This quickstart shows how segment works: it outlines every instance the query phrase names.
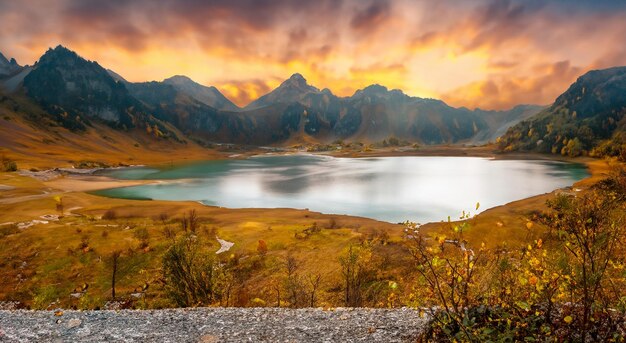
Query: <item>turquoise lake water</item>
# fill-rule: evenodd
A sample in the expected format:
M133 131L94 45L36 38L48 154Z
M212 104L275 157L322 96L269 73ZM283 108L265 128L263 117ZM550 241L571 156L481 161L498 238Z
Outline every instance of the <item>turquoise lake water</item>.
M475 212L476 203L480 201L482 210L570 185L588 175L584 165L542 160L496 160L472 157L404 157L340 158L312 155L286 155L282 156L262 156L239 160L208 161L159 169L143 167L104 171L104 175L120 179L145 180L160 180L154 184L112 189L93 192L99 195L126 199L193 200L209 205L233 208L304 208L325 213L355 215L391 222L415 221L422 223L457 217L463 210Z

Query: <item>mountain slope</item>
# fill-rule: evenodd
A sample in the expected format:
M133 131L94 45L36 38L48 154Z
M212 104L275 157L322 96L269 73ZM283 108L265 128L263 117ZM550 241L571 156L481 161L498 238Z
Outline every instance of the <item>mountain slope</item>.
M166 84L171 85L179 91L198 101L216 109L228 111L237 111L241 109L229 100L216 88L212 86L208 87L199 84L185 76L177 75L162 81Z
M76 131L83 131L97 123L103 123L122 130L127 130L135 128L144 129L147 134L160 138L171 139L182 142L181 136L172 125L167 122L158 120L147 111L138 100L131 96L124 84L113 79L106 70L96 62L88 61L60 45L53 49L49 49L23 78L22 85L25 94L42 106L45 111L56 117L57 122L68 129Z
M626 145L622 148L626 126L626 66L606 69L590 71L577 79L565 92L556 99L553 105L529 120L524 121L509 129L500 141L500 147L506 151L520 150L525 151L534 151L575 156L588 153L596 153L600 155L618 155L623 148L626 155Z
M43 168L63 167L77 165L82 159L110 165L161 163L169 162L174 154L178 154L177 159L195 158L199 159L211 156L216 152L205 149L190 141L186 142L160 138L152 134L146 134L145 129L140 128L120 130L100 122L95 121L81 131L68 129L62 125L63 118L49 112L24 95L4 95L0 93L0 155L4 154L17 161L20 169L33 167Z
M495 142L500 137L505 134L510 127L512 127L520 122L531 118L545 108L545 106L531 105L519 105L509 110L503 111L488 111L477 109L474 112L478 112L488 123L491 129L482 131L474 136L471 140L471 143L477 145L485 144L489 142Z
M278 87L272 91L249 104L244 108L247 110L252 110L278 103L284 103L288 104L301 101L307 94L311 93L316 94L320 93L320 90L308 84L305 78L301 74L296 73L286 80Z
M45 106L58 106L60 111L65 111L73 115L84 115L91 118L97 118L126 127L135 127L135 117L133 113L138 103L130 95L122 83L117 82L101 67L95 62L84 60L75 53L61 46L58 46L54 49L49 49L40 59L33 70L22 81L28 95Z

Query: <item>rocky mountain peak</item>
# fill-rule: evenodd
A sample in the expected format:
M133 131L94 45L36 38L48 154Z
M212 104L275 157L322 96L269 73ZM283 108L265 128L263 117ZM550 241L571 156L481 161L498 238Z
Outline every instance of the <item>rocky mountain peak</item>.
M283 82L279 88L290 88L299 90L305 93L308 92L319 92L318 89L308 84L306 79L299 73L295 73L288 79Z
M274 103L293 103L301 101L306 96L311 93L320 93L319 89L308 84L305 78L300 73L295 73L278 87L272 91L249 104L245 109L252 109L264 107Z
M373 84L368 86L363 89L357 90L353 96L355 97L366 96L379 96L386 95L389 91L387 87L377 84Z
M300 85L306 85L307 83L306 79L299 73L294 73L294 74L290 76L290 78L286 81L288 82Z
M56 63L62 63L73 62L77 61L81 59L76 52L70 50L66 48L61 45L56 46L58 47L48 49L43 56L41 56L37 64Z
M5 77L3 76L11 75L18 72L21 68L13 57L12 59L11 57L10 62L1 52L0 54L0 76Z
M0 65L8 64L9 62L4 55L0 52Z
M164 80L163 83L171 86L175 88L179 91L202 103L217 109L232 111L238 111L239 107L226 98L218 89L212 86L205 86L200 84L188 77L183 75L176 75Z
M197 83L188 77L183 75L175 75L169 78L168 78L163 81L164 83L175 84L195 84Z

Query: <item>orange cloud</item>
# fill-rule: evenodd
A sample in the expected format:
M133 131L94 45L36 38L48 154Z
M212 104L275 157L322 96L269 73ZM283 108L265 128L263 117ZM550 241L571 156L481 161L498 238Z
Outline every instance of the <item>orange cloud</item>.
M508 77L494 76L486 80L474 82L451 91L442 95L442 99L450 104L457 106L475 107L477 106L486 109L508 109L514 104L539 104L546 105L551 103L555 98L555 94L560 94L582 73L581 68L571 66L569 61L562 61L549 65L534 66L538 74L532 76L522 77Z
M434 2L425 0L221 0L209 1L187 0L25 0L0 2L0 52L25 64L32 64L48 47L62 44L133 81L160 80L173 75L184 74L201 83L218 87L237 104L244 105L275 86L295 72L301 72L314 86L331 89L335 94L346 96L372 83L403 89L410 96L439 97L457 106L489 108L505 108L521 103L548 104L580 74L590 69L626 64L626 48L620 43L626 35L626 1L597 0L592 2L487 0Z
M269 92L279 84L279 82L269 82L262 80L245 80L239 81L235 80L233 81L228 81L216 84L216 87L227 97L238 106L243 107L263 95Z

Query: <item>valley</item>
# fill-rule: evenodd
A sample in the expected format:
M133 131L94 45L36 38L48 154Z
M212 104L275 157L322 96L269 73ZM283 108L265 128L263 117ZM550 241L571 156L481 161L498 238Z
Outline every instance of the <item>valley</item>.
M395 307L420 303L421 291L414 288L419 276L414 270L406 225L370 219L376 215L365 211L362 216L350 216L327 199L323 212L285 208L228 208L181 201L115 199L94 195L94 191L164 182L157 180L124 180L91 174L94 170L146 165L167 170L204 161L247 163L249 157L267 155L271 160L296 156L319 156L358 165L372 160L449 157L463 158L478 157L498 161L533 160L538 166L551 159L586 164L590 175L564 191L560 188L578 180L572 179L520 197L546 192L526 199L512 198L496 204L485 200L480 215L459 217L474 228L466 233L468 239L492 249L522 245L546 231L535 216L556 193L582 191L606 175L616 162L502 150L498 144L489 144L510 127L540 111L540 106L520 106L508 111L484 111L453 108L438 100L409 97L398 91L375 85L356 92L352 97L340 98L309 85L301 74L294 75L269 94L240 109L213 87L204 87L181 75L160 82L132 83L65 48L50 49L34 67L11 66L0 103L0 153L20 171L0 173L0 267L4 281L0 289L0 299L29 308L158 308L195 305L195 301L214 306L342 306ZM216 270L212 280L217 288L208 299L184 301L172 295L171 282L164 278L166 258L184 237L194 237L199 254ZM449 230L449 223L437 223L447 216L458 218L457 210L434 211L434 201L415 205L433 222L420 226L419 231L436 241ZM345 299L345 272L351 257L363 262L363 283L359 299ZM244 197L255 188L242 180L230 184L244 191L236 197ZM292 168L279 173L302 173L308 164L295 160ZM305 202L286 202L268 207L312 207ZM460 206L470 213L478 199L469 194L471 204ZM54 81L56 94L40 87ZM116 265L114 288L111 284L112 263ZM406 213L391 222L413 219ZM311 173L318 174L325 168L312 166ZM273 162L259 170L281 167ZM385 180L378 186L384 188L395 180ZM338 165L325 170L342 173ZM272 180L286 187L291 181ZM445 192L434 188L427 196ZM419 162L410 169L425 167ZM537 223L529 232L528 223ZM221 249L226 241L230 249Z
M160 0L112 1L76 0L0 1L0 183L0 342L377 342L626 342L626 46L626 1L405 1L401 0L231 1Z
M0 298L19 302L23 306L35 308L65 307L84 308L106 308L110 292L110 256L115 251L122 251L116 289L119 299L128 306L144 308L170 307L161 272L161 257L176 238L191 231L181 223L193 212L197 222L193 230L210 254L221 247L216 237L235 244L230 250L214 257L230 268L221 282L232 282L232 294L218 302L223 306L276 306L278 301L295 306L286 298L279 301L276 285L282 285L289 277L285 261L296 261L298 278L304 283L297 287L306 298L308 278L321 276L313 306L332 307L342 304L340 261L348 246L366 243L371 250L369 264L380 273L376 278L381 286L393 281L399 288L382 288L365 299L364 305L377 307L390 305L384 300L392 293L398 304L408 304L414 296L410 257L405 247L405 226L364 218L289 209L231 209L201 205L195 202L147 201L104 198L86 193L98 189L140 184L151 181L116 180L101 176L66 174L47 180L5 172L0 181L6 188L0 192L0 213L3 271L6 281L0 291ZM539 236L543 230L539 223L530 234L525 224L533 220L533 212L543 207L546 200L554 196L552 192L488 209L472 219L473 230L467 232L468 240L483 242L494 249L504 242L511 247L526 242L529 236ZM591 176L577 183L572 187L584 189L607 173L611 167L603 161L576 159L588 165ZM444 224L431 223L421 227L423 232L434 237L447 231ZM20 230L17 225L54 215L61 217ZM89 291L79 298L69 297L72 289L89 284ZM450 154L472 154L472 149L447 149ZM138 299L130 296L146 285L151 285ZM391 149L382 149L371 154L394 155ZM321 274L317 266L321 263L327 266ZM259 252L260 240L266 247L263 253ZM476 154L483 157L486 152L481 147ZM139 159L138 165L148 161Z

